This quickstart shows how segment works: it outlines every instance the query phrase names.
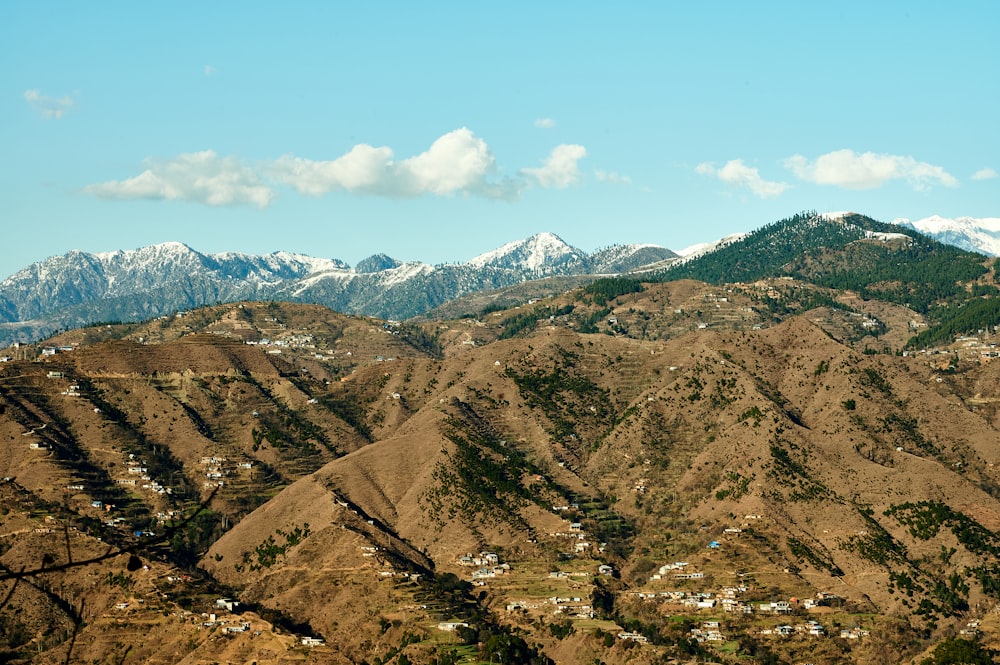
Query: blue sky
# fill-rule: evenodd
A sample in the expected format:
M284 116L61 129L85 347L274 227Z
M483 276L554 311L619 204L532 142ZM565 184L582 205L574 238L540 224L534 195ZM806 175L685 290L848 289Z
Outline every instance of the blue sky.
M474 3L52 2L0 2L0 164L0 278L42 258L75 249L101 251L178 240L200 251L297 252L355 262L375 252L434 263L465 260L509 241L550 230L585 251L616 243L650 242L676 249L754 228L805 209L862 211L879 219L1000 215L1000 45L1000 2L681 3Z

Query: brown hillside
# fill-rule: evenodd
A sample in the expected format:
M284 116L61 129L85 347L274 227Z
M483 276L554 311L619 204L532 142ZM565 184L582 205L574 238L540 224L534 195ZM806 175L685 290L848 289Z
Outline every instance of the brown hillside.
M66 572L37 574L0 609L0 619L20 612L27 642L9 644L13 654L39 648L51 662L65 657L73 625L83 618L73 649L77 659L124 658L124 662L275 662L306 657L321 662L389 661L404 653L413 662L513 652L518 642L561 663L578 662L579 654L608 663L691 661L745 662L772 651L788 662L877 663L887 652L904 659L978 619L987 645L990 611L1000 599L1000 486L994 364L964 361L941 370L938 355L871 353L901 339L910 322L899 308L869 303L863 317L826 306L778 316L773 301L810 303L809 285L779 281L716 288L690 281L648 286L602 304L580 291L483 317L410 326L339 315L306 305L248 304L206 308L164 321L66 334L73 351L0 365L0 474L5 475L0 560L11 572L167 535L169 541L141 550L148 569L127 570L127 555ZM249 635L204 626L218 596L237 597L249 610ZM867 315L886 327L883 338L854 339ZM176 534L170 529L214 492L209 510ZM785 640L772 632L780 624L801 627ZM321 648L297 644L309 633L326 640ZM117 652L114 642L143 644L142 651ZM58 533L74 533L68 550Z

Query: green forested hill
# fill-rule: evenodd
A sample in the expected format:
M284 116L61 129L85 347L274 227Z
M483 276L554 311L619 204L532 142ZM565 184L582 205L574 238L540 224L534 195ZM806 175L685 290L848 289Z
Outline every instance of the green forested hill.
M739 241L670 268L660 275L662 280L695 279L715 284L730 282L749 282L770 277L790 276L832 289L853 291L866 299L878 299L904 305L931 318L936 324L920 336L921 343L932 343L956 334L1000 323L1000 310L992 299L997 292L994 286L980 283L989 272L989 261L984 256L940 243L918 233L860 215L847 215L839 219L831 219L812 212L804 212L760 228Z

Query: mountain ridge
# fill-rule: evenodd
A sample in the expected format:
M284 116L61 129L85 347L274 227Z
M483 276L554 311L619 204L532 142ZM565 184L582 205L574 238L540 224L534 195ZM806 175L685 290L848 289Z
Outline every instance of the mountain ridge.
M949 218L933 215L933 216L913 221L903 218L896 219L893 223L906 228L911 228L932 237L941 242L991 256L1000 256L1000 218L977 218L967 217Z
M467 262L432 265L418 261L405 262L377 253L351 266L342 261L285 252L257 255L234 252L203 254L180 242L168 242L137 249L90 253L74 251L29 266L0 283L0 343L35 341L61 328L70 328L98 321L136 321L213 303L246 300L284 300L322 304L343 312L400 320L455 310L465 298L469 303L461 315L511 300L501 294L519 285L539 283L538 295L553 294L552 285L542 286L542 280L569 279L575 287L604 275L632 274L647 279L695 278L717 283L793 274L827 287L850 285L863 296L874 286L855 277L837 283L829 271L843 273L849 266L874 265L882 260L872 254L879 245L886 252L895 244L909 253L908 264L919 258L929 273L934 254L951 256L959 265L979 260L957 253L969 234L991 232L990 220L928 218L917 226L886 224L852 212L815 214L811 212L712 242L693 245L679 254L654 244L611 245L588 254L546 231L475 256ZM931 303L926 300L928 278L884 273L877 288L884 290L901 276L919 302L897 293L897 300L926 313ZM860 242L839 265L819 267L851 242ZM992 287L982 283L976 287L982 292ZM968 280L969 272L955 280Z
M384 255L372 255L353 268L342 261L284 252L259 255L230 252L203 254L180 242L168 242L132 250L87 253L75 250L28 266L0 282L0 341L32 341L60 329L105 320L132 321L217 302L277 299L320 303L341 311L398 319L410 318L468 292L507 286L542 277L625 271L677 256L668 249L650 245L622 245L587 254L550 233L541 233L480 255L465 263L433 266L419 261L403 262Z

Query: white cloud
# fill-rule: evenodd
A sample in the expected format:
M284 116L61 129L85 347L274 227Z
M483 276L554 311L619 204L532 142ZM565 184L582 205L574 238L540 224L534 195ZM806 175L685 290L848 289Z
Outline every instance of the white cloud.
M317 161L285 155L266 168L267 174L278 181L291 186L301 193L316 196L335 190L375 193L388 186L393 155L391 149L384 147L375 147L365 144L359 144L337 159L326 161Z
M281 157L265 168L265 172L275 180L293 187L302 194L318 195L337 190L397 197L414 197L426 194L442 195L465 194L483 196L489 198L516 198L520 189L513 181L491 179L496 170L495 158L486 143L467 128L461 128L439 137L424 153L396 162L391 148L360 144L334 160L320 161L288 156Z
M520 173L532 179L544 188L566 188L579 182L580 176L578 161L586 156L586 150L582 145L568 144L562 144L554 148L539 168L523 168Z
M801 179L818 184L838 186L847 189L861 190L878 188L890 180L905 180L917 191L925 190L936 184L953 187L959 182L941 167L918 161L909 156L868 153L858 154L848 148L823 154L811 162L802 155L795 155L785 160L785 166Z
M977 181L988 180L994 179L998 177L998 172L991 168L982 168L974 173L971 177L972 179Z
M46 118L60 119L64 113L74 106L75 102L69 95L59 99L50 97L42 94L38 89L28 89L23 94L24 99L40 114Z
M203 72L206 77L211 76L217 72L217 70L214 66L206 64L203 68Z
M534 127L542 129L550 129L556 127L556 122L551 118L539 118L534 121Z
M600 169L593 172L598 181L621 185L628 185L632 183L631 178L613 171L609 172Z
M133 178L88 185L83 192L106 199L154 199L191 201L211 205L249 204L265 208L275 197L274 184L284 184L305 195L317 196L336 191L392 197L404 197L466 195L494 199L515 200L531 181L543 187L565 188L578 182L581 174L577 162L586 155L585 147L577 145L561 145L554 148L541 167L522 170L517 178L498 176L495 157L486 143L467 128L460 128L437 138L426 151L403 160L396 160L391 147L360 144L333 160L313 160L289 154L251 167L232 157L221 157L211 150L180 155L172 160L147 160L144 171ZM615 173L599 172L598 177L609 182L628 183L628 178Z
M103 198L124 200L137 199L183 200L214 206L248 204L263 208L269 205L275 195L272 189L263 183L255 172L233 157L220 157L212 150L182 154L175 159L163 161L149 160L145 171L134 177L118 181L110 181L85 187L83 192Z
M427 193L445 195L463 191L473 193L482 193L489 190L486 179L487 175L495 170L495 158L485 142L465 127L439 137L426 152L403 161L399 164L400 184L406 183L416 195Z
M695 168L696 173L703 175L711 175L728 184L749 189L760 198L771 198L779 195L789 187L787 183L763 180L756 167L750 167L744 164L741 158L729 161L719 169L715 169L714 165L709 162L698 164Z

